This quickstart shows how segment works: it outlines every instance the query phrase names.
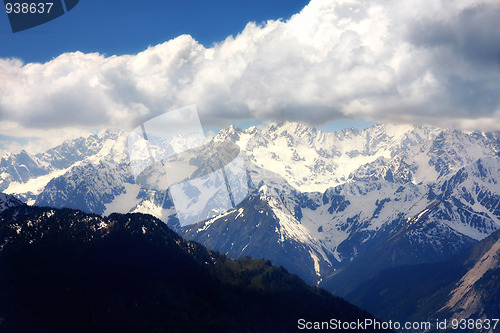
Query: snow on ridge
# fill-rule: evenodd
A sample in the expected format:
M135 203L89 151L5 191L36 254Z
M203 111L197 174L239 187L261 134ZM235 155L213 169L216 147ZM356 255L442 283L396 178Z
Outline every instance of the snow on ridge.
M11 182L8 188L4 190L4 193L13 195L18 194L23 194L30 193L36 195L40 194L48 183L54 178L64 175L66 173L73 167L80 164L80 161L68 168L56 170L46 175L40 176L36 178L30 178L27 182L23 183L17 182Z
M396 157L415 167L415 184L433 182L439 177L435 169L440 167L439 163L448 163L449 171L454 171L480 157L491 156L496 153L493 148L487 146L488 142L485 136L479 137L472 136L463 132L446 130L427 126L395 125L377 124L364 130L352 131L348 134L344 131L324 132L299 123L287 122L283 123L272 123L263 129L239 130L235 139L240 148L245 151L249 161L264 169L274 172L285 178L289 183L302 192L323 192L329 187L345 183L350 174L362 166L373 162L380 158L389 161ZM434 140L440 135L451 144L460 139L465 150L451 153L441 160L438 151L430 151L435 148Z
M294 218L292 214L288 210L274 194L270 193L271 189L266 188L262 193L260 197L265 196L265 199L268 203L273 213L279 224L278 232L280 237L279 241L282 243L288 239L297 241L307 246L311 249L320 254L324 261L331 265L331 263L325 251L326 250L322 243L314 237L311 233L301 222Z

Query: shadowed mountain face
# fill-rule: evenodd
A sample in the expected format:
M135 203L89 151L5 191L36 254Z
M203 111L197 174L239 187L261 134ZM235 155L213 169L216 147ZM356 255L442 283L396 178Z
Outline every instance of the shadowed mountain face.
M386 270L346 296L351 301L385 319L402 320L424 320L447 319L450 324L451 320L486 319L499 319L500 305L500 231L498 231L481 241L471 249L450 260L434 264L414 265L407 265ZM500 330L499 322L492 332L496 332ZM491 332L488 328L476 332Z
M0 213L12 207L24 205L21 201L17 199L12 196L7 195L3 193L0 193Z
M345 321L372 318L369 314L322 290L308 286L296 276L263 260L240 259L235 261L207 250L198 243L185 241L158 219L148 215L136 214L101 216L88 214L75 210L32 207L20 205L6 210L0 214L0 331L5 332L275 332L289 332L297 330L297 321L302 318L308 321L327 321L334 319Z

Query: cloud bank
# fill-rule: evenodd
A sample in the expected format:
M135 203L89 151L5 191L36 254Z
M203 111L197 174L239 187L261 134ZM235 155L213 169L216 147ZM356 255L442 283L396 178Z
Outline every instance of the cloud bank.
M138 54L106 57L100 54L66 53L44 64L33 63L25 64L15 59L0 59L0 133L9 136L42 137L53 130L86 129L120 125L131 127L148 118L179 107L195 104L205 123L221 125L242 120L300 120L316 125L335 120L363 117L377 121L436 125L483 130L500 130L500 3L496 0L330 0L312 0L303 10L286 21L270 21L260 26L250 22L242 32L208 48L198 43L187 34L146 50Z

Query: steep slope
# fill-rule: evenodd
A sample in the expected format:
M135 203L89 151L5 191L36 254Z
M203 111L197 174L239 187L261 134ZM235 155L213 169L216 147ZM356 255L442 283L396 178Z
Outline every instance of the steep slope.
M385 319L390 318L396 320L422 320L447 319L449 324L454 319L497 319L500 312L500 231L497 231L469 250L450 260L434 264L416 265L393 268L382 272L378 276L346 296L348 299L366 309ZM489 329L476 331L490 332ZM500 328L497 324L495 332Z
M482 319L489 318L497 318L500 311L500 233L496 232L487 239L476 246L464 265L470 269L453 285L453 289L449 294L448 298L445 305L439 309L437 313L450 319L457 318L457 319L478 318Z
M311 284L317 284L321 277L321 272L330 270L335 259L325 248L323 244L314 237L276 198L269 194L271 189L264 186L257 193L252 195L243 202L238 209L206 221L184 228L182 232L183 237L194 240L225 254L231 258L239 258L247 255L252 257L269 259L277 265L282 265L290 271L299 275Z
M288 332L297 330L297 322L301 318L311 321L328 321L333 318L345 321L372 318L369 314L322 290L310 287L297 277L262 260L241 259L236 261L207 250L198 243L184 241L161 221L151 216L139 214L113 214L108 217L87 214L76 210L21 206L0 213L0 323L1 332L187 332Z
M388 237L384 234L377 235L372 243L374 245L368 248L353 261L345 265L331 275L326 277L320 286L334 292L338 295L345 296L367 281L375 277L378 273L388 268L423 263L434 263L445 260L473 246L476 242L472 239L457 232L443 224L432 221L428 221L410 225L406 224L406 219L396 223L400 226L400 230Z

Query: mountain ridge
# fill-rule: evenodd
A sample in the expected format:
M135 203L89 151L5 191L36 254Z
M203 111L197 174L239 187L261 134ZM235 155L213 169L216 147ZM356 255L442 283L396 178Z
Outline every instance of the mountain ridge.
M89 139L76 142L74 148L56 148L52 151L88 152L89 155L70 153L78 159L70 169L58 169L61 173L33 191L25 187L24 192L6 191L30 203L58 207L70 207L100 214L139 212L152 214L186 236L209 242L216 249L233 257L262 255L262 244L248 242L248 238L259 234L257 221L249 221L244 235L235 228L246 216L261 216L249 202L256 196L267 210L268 239L261 238L267 247L270 259L276 262L291 262L285 257L291 257L304 266L303 271L292 269L310 283L316 284L390 239L400 230L405 230L405 244L421 244L427 255L421 261L451 256L484 238L499 227L500 215L498 204L500 133L463 132L422 126L376 125L364 130L350 129L328 134L305 124L285 122L270 124L263 128L240 129L234 126L221 130L211 142L230 141L238 145L245 157L250 197L233 210L206 220L203 227L188 227L181 231L171 194L134 183L125 146L126 133L104 132ZM2 159L0 166L4 187L9 178L4 175L12 165ZM92 149L78 146L88 141ZM229 216L234 219L231 224L224 221ZM418 227L405 228L417 222ZM45 175L29 180L34 182Z

